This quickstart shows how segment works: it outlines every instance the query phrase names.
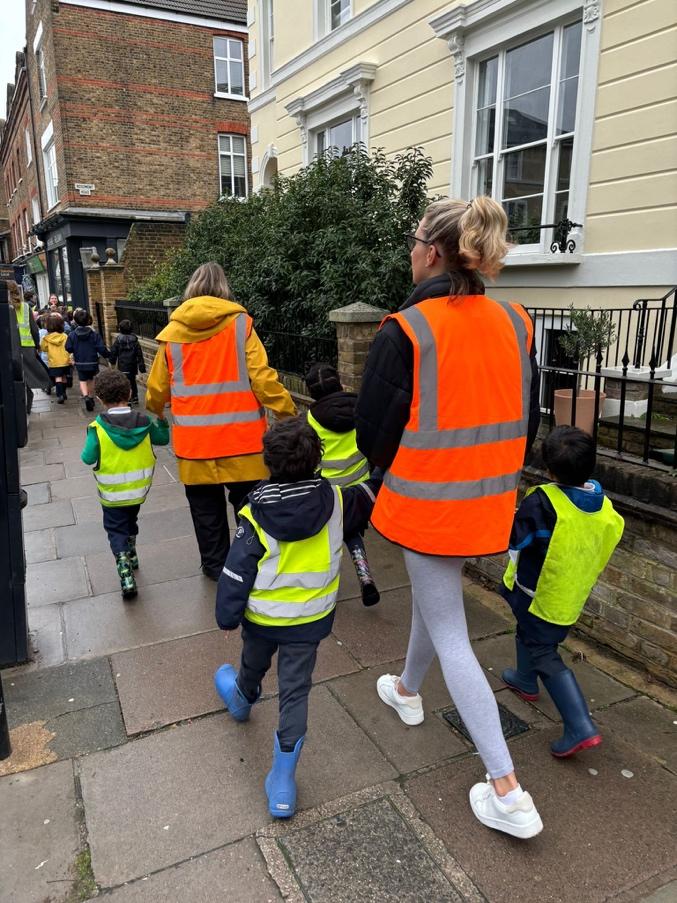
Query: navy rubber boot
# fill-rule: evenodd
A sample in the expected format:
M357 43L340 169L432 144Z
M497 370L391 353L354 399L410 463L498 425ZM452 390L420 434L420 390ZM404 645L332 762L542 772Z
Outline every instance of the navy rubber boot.
M536 701L539 697L539 691L537 675L533 668L531 656L527 648L516 635L515 639L516 655L516 669L506 668L501 675L502 679L509 688L528 701Z
M588 704L584 697L573 672L569 669L565 669L554 676L544 680L544 684L562 718L564 730L562 737L551 744L551 751L554 756L562 758L569 757L582 750L597 746L602 743L602 738L589 713Z
M250 703L242 693L237 685L236 678L236 672L232 665L224 664L215 672L214 683L216 690L231 715L236 721L243 722L248 721L253 703Z
M270 815L275 818L289 818L294 815L296 804L296 791L295 772L305 737L301 737L297 742L292 752L285 752L281 750L277 732L274 734L274 750L272 767L265 780L265 788L268 800L268 806Z

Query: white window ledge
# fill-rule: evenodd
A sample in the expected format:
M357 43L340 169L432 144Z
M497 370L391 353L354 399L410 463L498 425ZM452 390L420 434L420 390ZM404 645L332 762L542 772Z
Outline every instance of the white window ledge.
M214 96L215 98L231 100L245 102L249 102L249 98L247 96L218 92L214 92Z
M523 253L509 253L505 260L505 267L536 266L569 266L579 264L583 262L583 253L555 253L533 252L525 252Z

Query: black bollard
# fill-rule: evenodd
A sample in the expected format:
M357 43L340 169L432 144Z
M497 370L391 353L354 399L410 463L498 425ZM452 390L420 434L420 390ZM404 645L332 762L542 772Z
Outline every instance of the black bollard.
M6 708L5 705L1 674L0 676L0 761L8 758L11 754L11 746Z

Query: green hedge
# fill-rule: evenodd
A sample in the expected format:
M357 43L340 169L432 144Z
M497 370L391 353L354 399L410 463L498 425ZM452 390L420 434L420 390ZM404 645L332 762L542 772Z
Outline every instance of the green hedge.
M219 200L194 219L189 226L184 247L130 294L132 301L147 302L182 294L190 275L199 264L214 259L223 265L236 298L252 314L261 330L298 333L320 337L333 334L326 312L359 300L392 310L402 302L411 288L410 259L402 233L414 228L427 202L426 185L432 171L432 161L417 147L389 161L380 150L369 155L358 145L342 155L325 154L294 175L277 179L274 187L242 201L230 199Z

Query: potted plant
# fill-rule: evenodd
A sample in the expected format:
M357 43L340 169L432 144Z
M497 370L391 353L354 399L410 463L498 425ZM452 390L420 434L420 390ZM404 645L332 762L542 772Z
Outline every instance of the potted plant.
M558 341L564 352L575 363L576 371L575 389L576 393L576 402L575 425L589 433L593 434L595 403L595 390L580 388L581 377L580 368L593 354L598 355L609 347L615 340L616 331L610 313L603 311L596 313L589 308L575 309L572 303L570 307L570 322L564 334L560 336ZM573 389L559 389L554 392L554 407L555 421L557 425L566 425L572 422L572 406ZM600 391L599 411L601 410L607 395Z

